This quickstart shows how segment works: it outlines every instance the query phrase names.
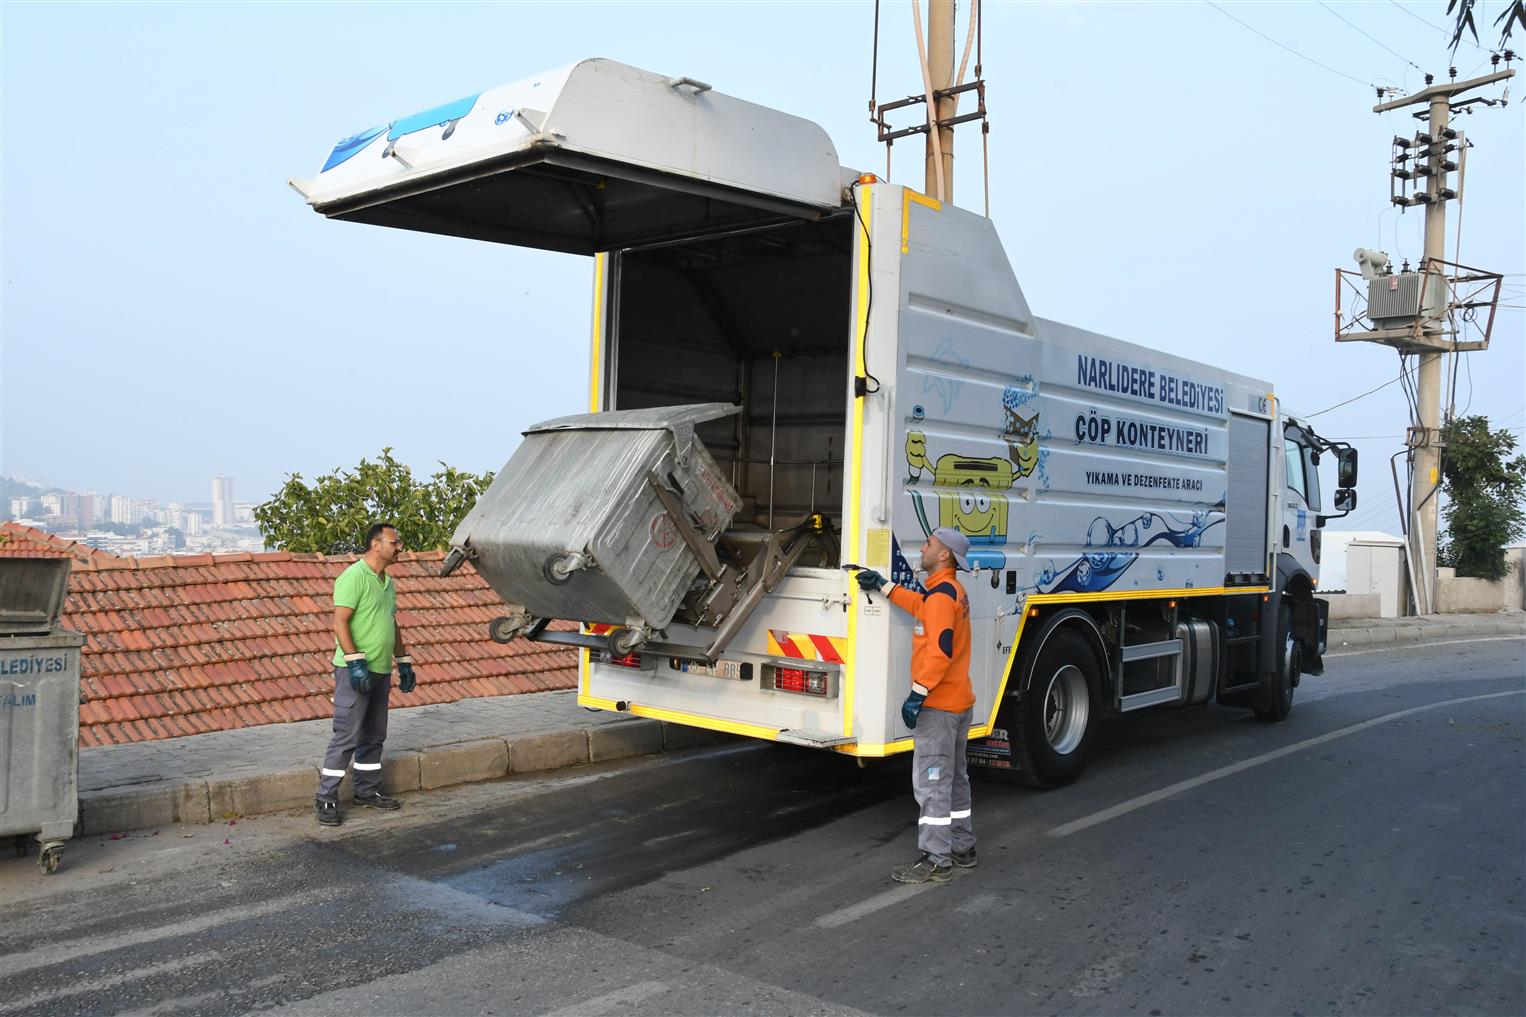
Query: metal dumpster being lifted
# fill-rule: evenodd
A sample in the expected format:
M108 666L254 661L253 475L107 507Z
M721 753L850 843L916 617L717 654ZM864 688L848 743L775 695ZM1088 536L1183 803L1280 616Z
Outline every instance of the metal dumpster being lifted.
M518 636L601 649L622 657L658 638L674 620L716 631L705 646L663 646L669 654L712 660L763 595L775 585L809 543L830 540L830 531L819 515L792 529L775 532L730 532L741 500L695 432L695 426L739 412L725 402L568 416L541 423L525 431L523 443L455 531L444 573L468 560L514 612L492 624L491 637L504 643ZM613 630L596 636L546 631L555 618Z

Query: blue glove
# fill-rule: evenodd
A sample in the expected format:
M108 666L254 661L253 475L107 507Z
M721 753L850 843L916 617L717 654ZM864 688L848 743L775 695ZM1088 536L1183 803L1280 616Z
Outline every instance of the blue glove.
M369 694L371 682L368 663L363 654L354 655L346 655L345 665L352 688L357 694L364 695Z
M901 707L901 716L907 727L911 729L915 729L926 695L913 691L908 696Z
M869 569L862 569L857 572L855 577L858 584L862 590L870 592L879 592L886 582L885 578L879 572Z
M395 658L399 677L398 689L403 693L412 693L416 686L417 678L411 662L411 656L405 656Z

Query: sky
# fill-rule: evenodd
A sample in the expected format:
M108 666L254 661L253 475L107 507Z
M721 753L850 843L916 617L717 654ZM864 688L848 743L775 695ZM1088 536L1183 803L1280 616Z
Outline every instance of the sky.
M425 475L440 461L474 471L500 468L529 424L585 407L591 259L324 220L285 181L315 175L336 140L363 128L590 56L609 57L819 121L848 165L883 172L885 156L868 118L874 6L869 3L549 4L4 4L3 93L0 472L78 489L204 503L214 474L233 475L239 500L263 500L292 472L309 476L377 455L384 446ZM1334 274L1360 245L1418 259L1422 215L1389 206L1389 139L1416 129L1407 114L1373 115L1373 82L1413 90L1423 70L1446 74L1445 0L1358 3L986 4L982 47L990 113L991 214L1034 313L1270 380L1290 410L1313 414L1398 377L1398 356L1386 347L1332 341ZM1524 74L1506 106L1461 119L1471 140L1460 261L1511 275L1491 349L1465 358L1457 407L1523 429L1526 417ZM1340 528L1398 530L1387 458L1401 447L1407 412L1401 387L1395 384L1313 419L1323 435L1352 439L1364 456L1359 508ZM879 96L885 102L921 89L910 4L885 2L880 10ZM977 132L957 137L956 203L977 208L982 186ZM920 184L921 160L914 140L899 145L892 180ZM1456 55L1460 77L1487 70L1488 53L1465 44ZM1500 0L1481 0L1479 22L1488 45Z

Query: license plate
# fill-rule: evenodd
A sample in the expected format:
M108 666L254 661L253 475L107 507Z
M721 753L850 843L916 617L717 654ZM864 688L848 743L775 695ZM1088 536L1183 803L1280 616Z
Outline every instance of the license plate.
M712 665L707 665L701 662L674 658L669 661L673 670L683 673L736 680L741 680L741 663L736 661L721 660Z

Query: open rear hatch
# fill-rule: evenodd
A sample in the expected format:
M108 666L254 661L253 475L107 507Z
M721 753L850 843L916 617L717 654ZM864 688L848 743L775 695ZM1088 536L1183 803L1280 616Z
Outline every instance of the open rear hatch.
M693 79L665 77L608 60L591 59L365 130L339 141L315 179L290 181L316 211L333 218L572 253L588 254L745 227L819 217L842 206L842 173L835 148L823 129L812 122L722 94Z

